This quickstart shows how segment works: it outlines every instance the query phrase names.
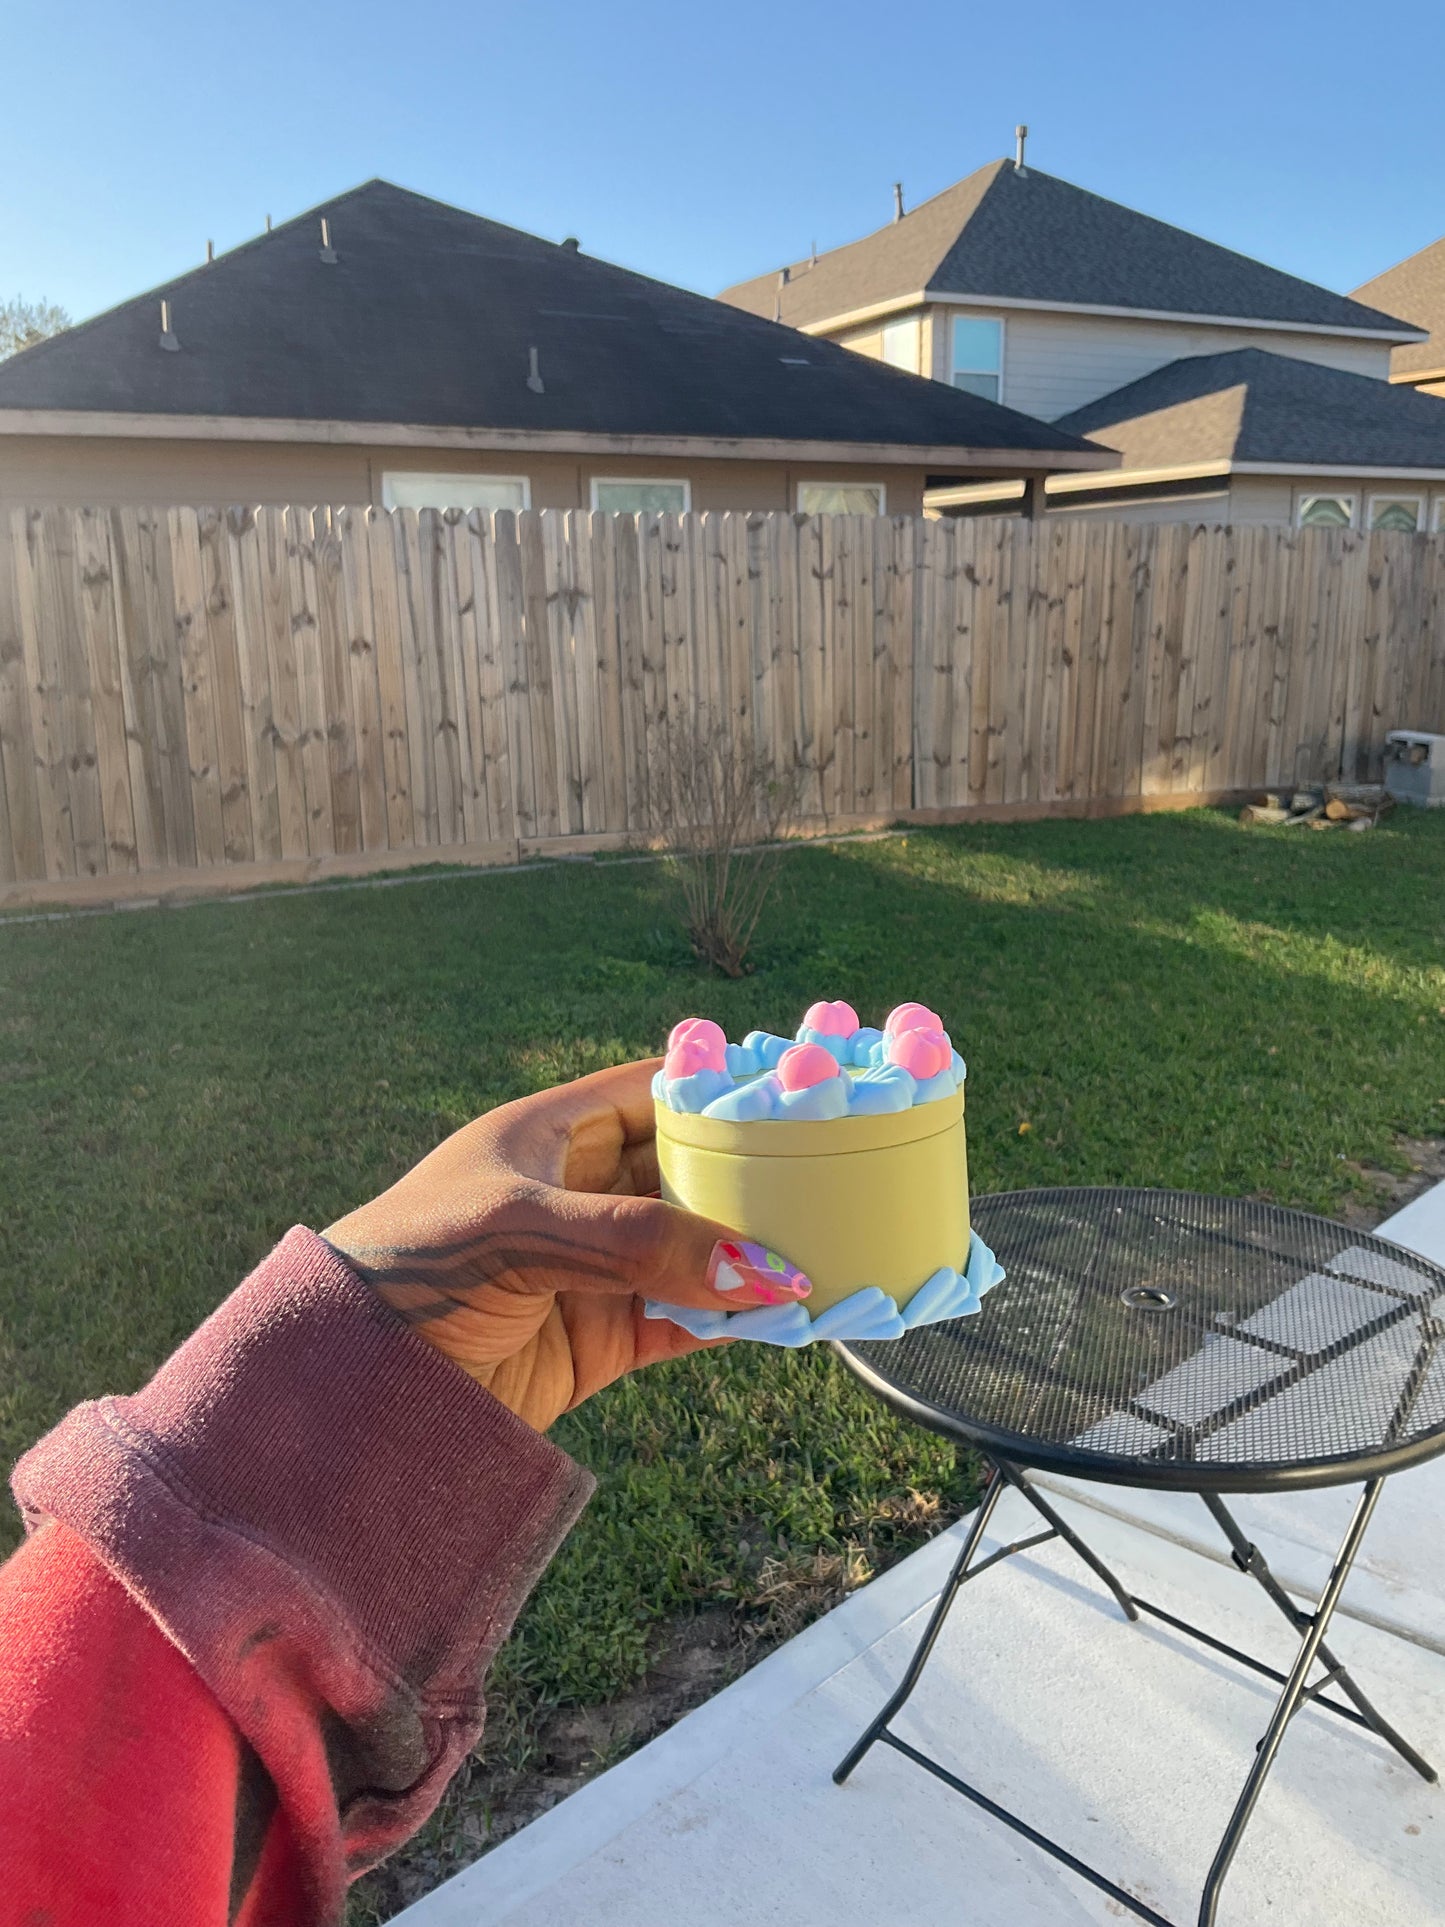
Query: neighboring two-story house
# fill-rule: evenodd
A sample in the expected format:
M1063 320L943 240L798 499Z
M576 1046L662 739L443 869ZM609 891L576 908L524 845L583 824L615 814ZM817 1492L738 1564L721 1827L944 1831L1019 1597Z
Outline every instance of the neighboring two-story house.
M1445 237L1421 250L1356 290L1353 298L1384 305L1408 318L1427 335L1393 350L1389 377L1395 383L1416 387L1438 396L1445 395Z
M1425 527L1445 510L1445 404L1388 385L1392 352L1426 342L1426 330L1373 306L1326 290L1024 165L998 160L908 212L864 239L725 290L721 299L1116 447L1123 463L1111 474L1051 478L1044 491L1047 507L1142 518ZM997 513L1026 495L1016 483L932 487L925 500L934 512Z

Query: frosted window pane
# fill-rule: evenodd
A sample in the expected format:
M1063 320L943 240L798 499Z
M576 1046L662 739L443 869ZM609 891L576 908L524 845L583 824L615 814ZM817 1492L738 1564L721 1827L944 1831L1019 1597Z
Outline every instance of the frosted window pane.
M595 486L596 509L607 512L628 513L683 513L687 507L687 485L681 481L619 481L596 481Z
M879 484L860 484L802 483L799 488L799 510L807 514L851 514L876 515L882 512L883 489Z

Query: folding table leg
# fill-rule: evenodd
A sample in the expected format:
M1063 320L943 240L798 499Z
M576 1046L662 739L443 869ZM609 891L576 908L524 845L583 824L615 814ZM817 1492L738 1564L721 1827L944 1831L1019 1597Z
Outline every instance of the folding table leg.
M1235 1565L1254 1578L1298 1632L1304 1632L1312 1620L1293 1600L1270 1569L1262 1554L1248 1539L1217 1494L1202 1494L1203 1501L1229 1540ZM1322 1639L1317 1651L1333 1683L1354 1703L1364 1722L1396 1751L1427 1783L1438 1783L1437 1771L1384 1719Z
M1016 1467L1000 1462L998 1470L1051 1525L1054 1531L1109 1588L1126 1617L1133 1622L1139 1620L1139 1613L1132 1597L1092 1550L1073 1530L1058 1512L1036 1489Z
M1308 1673L1323 1649L1324 1636L1364 1536L1384 1482L1379 1477L1366 1483L1313 1615L1303 1616L1306 1629L1299 1651L1208 1874L1198 1916L1198 1927L1214 1927L1221 1889L1289 1722L1305 1699ZM1292 1601L1286 1607L1293 1616Z
M968 1566L979 1545L1005 1485L1004 1478L994 1476L981 1502L957 1560L936 1604L923 1636L897 1689L833 1773L834 1783L843 1784L912 1693L954 1600L969 1576Z
M1058 1537L1068 1544L1110 1589L1128 1619L1137 1621L1139 1614L1133 1600L1119 1581L1015 1466L1003 1461L990 1461L994 1475L968 1533L959 1556L899 1687L833 1774L834 1782L842 1784L909 1698L926 1663L945 1620L962 1586L989 1566L1006 1557ZM1047 1522L1047 1531L1002 1547L975 1566L971 1563L998 1501L1007 1485L1015 1488Z

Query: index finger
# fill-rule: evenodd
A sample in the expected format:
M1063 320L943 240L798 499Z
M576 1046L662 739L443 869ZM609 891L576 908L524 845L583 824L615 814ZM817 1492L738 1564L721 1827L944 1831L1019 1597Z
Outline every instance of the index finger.
M657 1188L654 1111L650 1084L662 1060L654 1058L601 1070L567 1084L512 1102L484 1119L495 1155L512 1171L572 1191L647 1193Z

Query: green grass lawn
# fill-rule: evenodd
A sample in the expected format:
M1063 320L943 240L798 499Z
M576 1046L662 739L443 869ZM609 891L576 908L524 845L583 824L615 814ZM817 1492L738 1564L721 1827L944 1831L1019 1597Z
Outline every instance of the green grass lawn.
M1398 1168L1397 1137L1445 1134L1445 816L1402 811L1370 834L1246 830L1216 813L946 830L788 853L757 944L757 974L738 984L707 978L682 943L667 875L656 864L602 864L0 928L0 1440L8 1462L80 1397L134 1388L292 1222L323 1225L389 1181L452 1128L486 1107L557 1080L655 1050L676 1018L700 1010L738 1036L754 1025L789 1028L813 998L847 997L870 1022L907 997L942 1011L969 1063L968 1132L974 1191L1063 1182L1154 1184L1248 1194L1329 1211L1366 1184L1358 1166ZM865 1399L831 1359L742 1348L677 1364L614 1388L557 1428L560 1441L601 1475L600 1493L535 1597L501 1663L502 1699L513 1707L605 1700L638 1678L660 1623L747 1594L763 1551L785 1560L860 1544L873 1559L917 1538L906 1494L956 1510L969 1493L969 1469L942 1443L900 1427Z

